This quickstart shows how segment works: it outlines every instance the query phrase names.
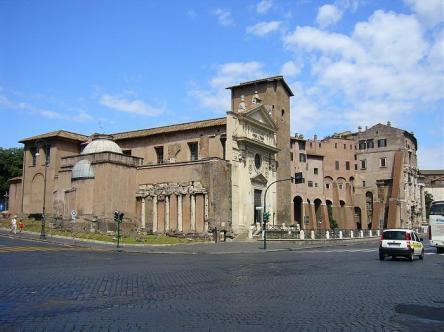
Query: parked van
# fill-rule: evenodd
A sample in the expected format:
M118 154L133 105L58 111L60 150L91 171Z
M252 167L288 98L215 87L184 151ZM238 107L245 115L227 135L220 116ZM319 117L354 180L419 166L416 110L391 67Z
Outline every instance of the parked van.
M436 247L438 253L444 253L444 201L433 201L430 209L429 220L429 236L430 244Z

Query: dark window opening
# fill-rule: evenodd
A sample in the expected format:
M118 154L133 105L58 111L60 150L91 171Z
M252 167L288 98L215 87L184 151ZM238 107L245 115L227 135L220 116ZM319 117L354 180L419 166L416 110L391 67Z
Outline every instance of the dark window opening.
M44 149L45 151L45 161L46 165L49 165L50 161L50 146L48 145L46 145Z
M161 164L164 163L164 157L163 159L164 154L164 150L163 146L158 146L160 147L155 147L156 157L157 164Z
M345 166L346 170L350 170L350 162L348 161L346 161Z
M299 150L305 150L305 141L298 141Z
M312 181L308 181L308 187L313 187L313 182Z
M335 161L335 169L338 170L339 170L340 165L339 167L339 161Z
M302 153L300 153L299 156L299 161L302 162L306 162L306 155Z
M380 158L380 167L386 167L386 158Z
M366 160L364 159L365 160L361 160L361 169L366 169Z
M314 168L314 175L318 175L318 168Z
M30 148L31 158L32 156L31 166L36 166L37 150L37 148L36 147L32 147Z
M195 161L198 160L198 143L196 142L192 142L188 143L188 144L190 152L190 159L191 161Z
M131 156L132 154L132 150L122 150L122 152L124 155Z
M359 150L363 150L366 149L366 142L365 140L361 140L360 142L359 140Z
M369 139L368 141L367 139L367 147L368 149L373 148L374 148L374 143L373 139Z
M386 147L387 145L387 140L385 139L380 139L377 141L378 147Z

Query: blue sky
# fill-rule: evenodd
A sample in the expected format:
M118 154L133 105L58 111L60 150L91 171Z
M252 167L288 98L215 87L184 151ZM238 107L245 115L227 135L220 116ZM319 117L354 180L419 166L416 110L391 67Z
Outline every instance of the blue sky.
M0 114L3 124L0 147L20 146L17 140L44 132L61 129L87 134L98 132L111 133L224 116L230 105L227 86L251 79L282 74L296 94L292 99L292 131L310 137L316 134L321 137L340 131L351 130L390 120L394 126L414 132L419 141L419 168L444 168L444 29L442 0L348 0L326 1L295 0L217 1L118 1L106 0L45 1L0 0Z

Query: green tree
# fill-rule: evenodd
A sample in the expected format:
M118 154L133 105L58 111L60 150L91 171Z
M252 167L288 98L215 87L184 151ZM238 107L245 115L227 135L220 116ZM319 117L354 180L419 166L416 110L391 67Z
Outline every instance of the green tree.
M426 219L429 219L430 208L431 204L433 201L433 195L427 191L426 190L424 194L425 196L425 201L426 215Z
M0 198L3 198L3 195L9 190L9 186L7 182L9 179L17 176L21 176L22 172L23 158L23 148L10 148L8 149L0 148Z

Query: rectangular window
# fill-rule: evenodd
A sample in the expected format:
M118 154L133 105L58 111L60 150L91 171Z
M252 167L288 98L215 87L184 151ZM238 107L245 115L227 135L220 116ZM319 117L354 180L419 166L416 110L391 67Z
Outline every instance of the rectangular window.
M330 188L330 184L328 183L326 183L326 189L329 189Z
M360 142L359 140L359 150L363 150L366 149L366 142L365 140L361 140Z
M346 149L346 144L343 145L344 149Z
M299 161L302 162L306 162L306 155L302 153L300 153L299 156Z
M334 146L335 146L336 149L337 147L337 143L336 142Z
M355 171L356 170L358 170L358 165L356 163L354 166Z
M45 149L45 161L46 165L49 165L50 161L50 146L48 145L46 145L44 149Z
M380 167L386 167L386 158L384 157L382 158L380 158Z
M305 150L305 141L298 141L298 144L299 150Z
M290 152L290 160L293 161L293 152Z
M339 190L342 190L343 188L343 184L339 184L338 186Z
M338 170L339 170L340 165L339 167L339 161L335 161L335 169Z
M198 143L196 142L190 142L192 143L188 143L189 148L190 152L190 160L194 161L197 160L198 160Z
M362 181L362 186L365 187L366 187L366 181Z
M354 149L352 148L352 144L350 144L350 150Z
M366 169L367 164L365 159L361 160L361 169Z
M318 168L314 168L314 175L318 175Z
M385 139L378 139L377 143L378 145L378 147L386 147L387 145L387 140Z
M318 183L315 183L315 187L318 187Z
M321 148L321 143L318 144L319 148Z
M35 147L31 147L30 150L31 156L32 158L31 162L31 166L36 166L37 152L37 148Z
M354 160L357 160L357 155L355 153L354 158Z
M157 164L161 164L164 163L164 159L163 157L164 153L164 149L163 146L159 146L154 148L156 153Z
M368 141L367 139L367 148L369 149L374 148L374 143L373 139L369 139Z
M350 170L350 162L348 161L346 161L345 166L346 170Z
M313 187L313 182L312 181L308 181L308 187Z

